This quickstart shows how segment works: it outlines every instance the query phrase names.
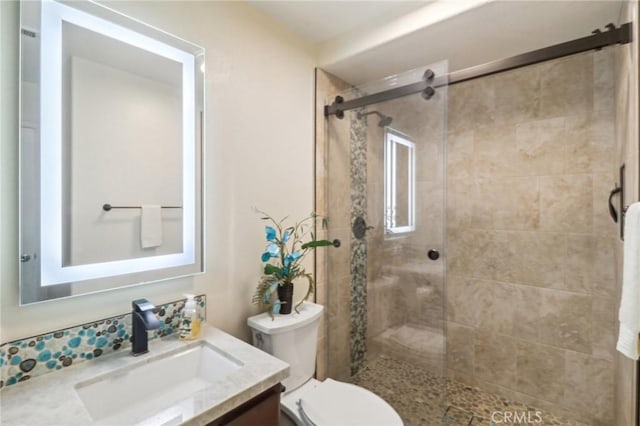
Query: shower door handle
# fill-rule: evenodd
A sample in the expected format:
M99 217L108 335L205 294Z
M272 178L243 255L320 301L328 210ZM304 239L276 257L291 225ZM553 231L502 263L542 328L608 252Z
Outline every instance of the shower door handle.
M439 251L435 249L430 249L428 252L428 256L430 260L434 261L438 259L440 256Z
M619 222L618 221L618 214L613 205L612 200L613 196L621 192L622 188L616 185L614 189L612 190L611 191L608 200L609 213L615 223Z

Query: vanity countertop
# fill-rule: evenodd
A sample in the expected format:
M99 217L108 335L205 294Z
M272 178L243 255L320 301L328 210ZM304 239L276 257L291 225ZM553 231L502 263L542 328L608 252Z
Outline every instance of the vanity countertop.
M138 357L132 357L127 349L73 366L63 371L50 373L3 389L0 393L0 422L3 426L34 425L74 425L83 426L104 424L92 419L75 389L76 384L84 382L113 371L134 366L152 361L193 342L182 342L174 335L160 339L155 339L149 342L149 353ZM238 370L219 380L216 385L199 391L193 399L193 417L177 423L172 421L171 425L178 424L199 426L206 424L237 407L280 382L288 376L289 367L286 363L218 329L204 325L200 339L229 354L243 364ZM115 413L119 407L113 407Z

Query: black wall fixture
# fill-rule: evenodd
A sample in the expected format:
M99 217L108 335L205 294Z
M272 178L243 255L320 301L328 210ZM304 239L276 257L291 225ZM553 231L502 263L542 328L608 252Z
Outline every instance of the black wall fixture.
M625 164L622 164L619 169L620 191L619 203L620 211L620 239L624 241L624 231L625 219L626 211L628 206L625 205Z
M622 192L622 188L616 184L614 188L610 192L608 200L608 206L610 215L612 219L615 223L618 223L618 215L617 211L614 206L612 200L614 196Z
M372 226L368 226L364 218L360 216L353 221L352 228L353 235L358 239L363 239L368 231L375 228Z
M625 203L625 164L622 164L619 169L619 185L617 182L614 188L610 192L608 200L608 206L610 215L614 222L619 223L620 233L620 239L624 241L624 233L625 215L628 207ZM613 203L613 198L615 195L619 195L619 206L617 210Z

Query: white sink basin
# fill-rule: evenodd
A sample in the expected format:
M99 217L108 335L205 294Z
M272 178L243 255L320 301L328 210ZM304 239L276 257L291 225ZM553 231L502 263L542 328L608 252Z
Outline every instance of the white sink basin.
M143 356L149 358L143 362L76 384L75 389L91 417L97 424L124 425L178 425L196 414L199 392L215 385L216 382L241 368L241 362L206 342L201 341L155 357L151 353Z

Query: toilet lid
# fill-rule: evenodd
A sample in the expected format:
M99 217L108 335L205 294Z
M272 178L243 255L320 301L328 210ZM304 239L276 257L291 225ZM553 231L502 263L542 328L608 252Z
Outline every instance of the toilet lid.
M316 387L303 395L300 401L304 413L313 424L319 426L402 426L403 422L400 417L390 405L374 393L358 386L329 379L327 379Z

